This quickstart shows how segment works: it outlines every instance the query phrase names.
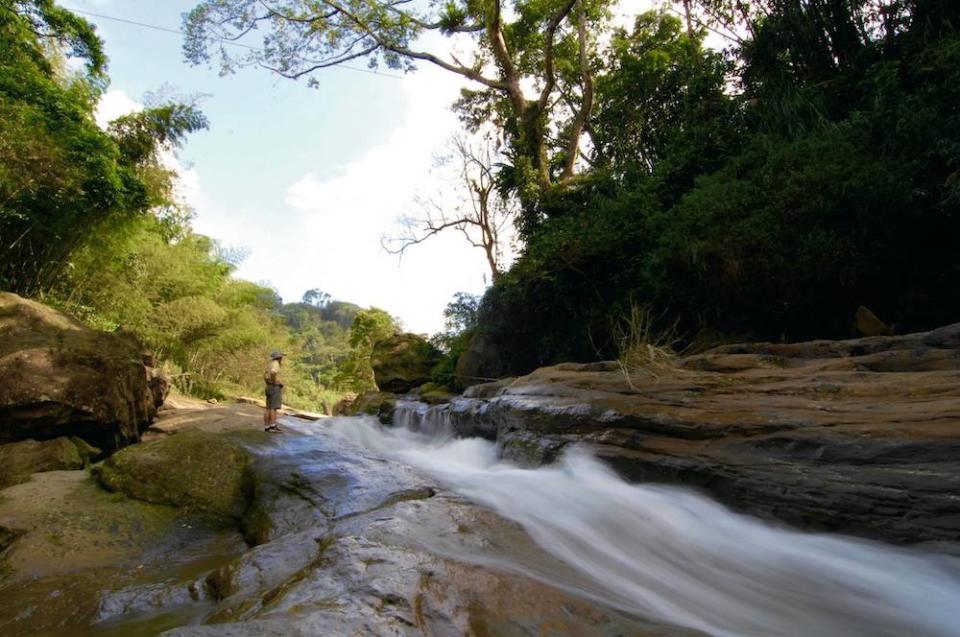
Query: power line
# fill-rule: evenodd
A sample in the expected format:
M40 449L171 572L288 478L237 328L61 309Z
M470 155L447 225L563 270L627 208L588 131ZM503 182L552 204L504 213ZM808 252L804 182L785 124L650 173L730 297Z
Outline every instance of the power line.
M67 7L63 7L72 12L83 15L112 21L168 33L184 36L185 34L182 30L156 25L146 23L124 18L96 13ZM327 68L339 68L374 75L380 77L403 80L404 76L378 72L369 69L365 69L344 64L338 64ZM226 39L218 40L223 44L255 51L263 51L262 48Z

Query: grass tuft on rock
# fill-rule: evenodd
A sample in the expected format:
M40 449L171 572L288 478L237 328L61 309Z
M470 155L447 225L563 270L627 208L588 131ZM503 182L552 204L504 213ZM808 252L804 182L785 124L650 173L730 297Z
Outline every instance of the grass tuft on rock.
M631 388L635 388L633 380L639 376L658 377L675 370L674 362L676 355L672 347L675 341L670 330L664 331L656 330L651 312L647 307L632 304L629 313L614 325L613 333L618 353L618 363L622 374Z

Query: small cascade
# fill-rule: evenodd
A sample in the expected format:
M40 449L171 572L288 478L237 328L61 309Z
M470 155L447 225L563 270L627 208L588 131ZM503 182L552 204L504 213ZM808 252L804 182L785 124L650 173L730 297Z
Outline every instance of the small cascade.
M632 614L698 630L715 637L763 636L768 637L958 637L956 609L960 607L960 562L949 556L839 536L804 533L779 527L733 512L703 496L679 487L626 483L584 449L572 448L554 465L528 470L499 459L494 442L474 437L454 437L463 405L432 406L417 402L398 403L393 427L335 418L324 432L428 473L459 494L519 524L540 547L574 569L576 578L544 572L513 561L491 563L544 581L586 599L597 601Z
M418 433L428 438L440 441L450 439L457 435L451 419L451 410L449 404L431 405L423 402L402 400L397 402L392 419L394 426Z

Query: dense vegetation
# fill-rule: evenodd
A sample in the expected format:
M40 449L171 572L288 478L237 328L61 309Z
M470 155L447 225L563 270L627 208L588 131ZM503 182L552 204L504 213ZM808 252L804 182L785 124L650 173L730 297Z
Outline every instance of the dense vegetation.
M467 130L488 135L492 126L505 144L497 168L500 196L518 204L517 227L525 246L519 259L485 294L473 329L504 373L522 372L549 362L612 356L623 316L647 316L688 343L703 344L730 338L790 339L847 336L857 307L868 306L896 330L927 328L960 317L960 259L954 245L960 233L960 35L960 3L947 0L682 0L634 17L629 29L611 26L612 0L518 0L512 3L461 0L417 6L385 0L361 0L348 5L280 0L260 9L240 0L203 0L185 19L187 60L200 64L218 56L225 72L253 63L295 79L358 57L407 72L428 63L474 81L455 106ZM473 56L447 58L417 37L431 31L473 42ZM217 44L218 38L261 32L265 46L236 58ZM722 52L704 46L707 34L719 35L726 47Z
M646 306L663 327L675 326L687 342L713 342L726 338L790 339L849 336L855 308L865 304L899 331L934 327L960 318L960 130L960 4L946 0L874 1L768 0L748 4L709 2L703 8L744 37L723 55L703 47L704 30L686 29L679 18L662 12L639 15L633 29L616 32L597 79L597 106L591 126L591 168L574 187L548 193L527 215L534 221L521 226L527 246L518 262L488 291L480 309L479 328L495 342L506 372L520 372L548 362L613 355L615 324L634 305Z
M499 274L481 301L460 295L448 307L448 328L433 341L448 356L433 372L437 382L451 383L458 357L475 339L498 364L499 373L521 373L543 363L614 356L624 317L643 316L690 346L737 338L793 339L848 336L856 307L866 305L897 331L928 328L960 317L960 108L960 3L950 0L685 0L632 16L628 27L612 27L613 0L517 0L509 11L498 2L455 0L416 7L390 0L356 0L348 10L339 4L277 0L268 6L237 0L206 0L185 17L187 60L203 64L219 53L223 71L252 63L295 78L356 58L407 71L427 62L474 81L455 106L466 130L497 141L496 194L513 211L523 249L513 267ZM374 386L368 358L375 342L397 329L387 313L333 301L315 289L301 303L284 305L270 289L232 278L232 256L190 230L189 215L173 194L173 176L162 157L207 123L194 105L164 101L98 129L91 113L107 82L102 47L87 23L45 0L23 0L0 5L0 287L51 301L106 329L132 329L161 354L188 390L204 394L255 387L265 353L279 344L291 351L291 396L313 406L337 393ZM473 41L473 58L447 59L418 48L420 35L432 31ZM266 45L232 58L219 40L260 31ZM710 33L722 35L724 51L704 45Z
M173 101L160 102L114 121L103 131L94 120L96 106L108 83L102 44L88 23L47 0L0 3L0 289L41 299L101 329L133 331L158 356L181 390L204 397L260 392L268 352L279 348L287 354L285 374L286 401L303 408L321 409L345 394L373 387L369 361L371 323L379 333L396 331L396 322L381 309L364 310L314 290L307 293L302 303L283 304L272 289L231 277L237 259L213 241L191 231L190 212L175 194L176 175L166 159L189 134L205 127L207 122L195 105Z

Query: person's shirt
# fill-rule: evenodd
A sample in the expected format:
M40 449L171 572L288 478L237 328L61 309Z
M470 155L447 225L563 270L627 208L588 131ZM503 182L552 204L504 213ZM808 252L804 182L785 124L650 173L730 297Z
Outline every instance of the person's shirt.
M264 374L264 379L267 384L271 384L273 383L280 384L280 364L278 360L274 359L269 362Z

